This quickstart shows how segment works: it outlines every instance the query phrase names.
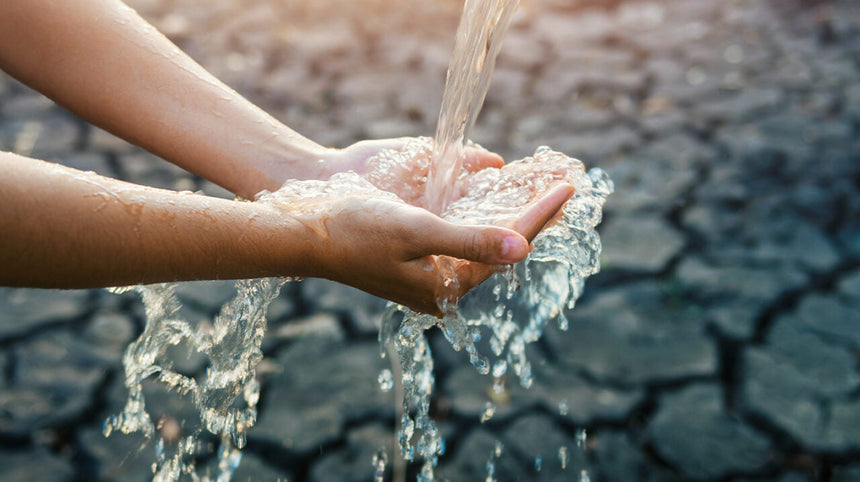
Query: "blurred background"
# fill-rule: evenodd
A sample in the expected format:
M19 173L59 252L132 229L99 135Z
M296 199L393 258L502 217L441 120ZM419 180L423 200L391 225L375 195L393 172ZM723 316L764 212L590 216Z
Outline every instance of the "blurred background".
M545 144L608 171L616 183L599 230L605 244L601 272L589 280L566 333L551 326L541 342L530 347L537 382L528 392L505 380L501 395L439 336L433 336L437 390L432 410L448 442L437 473L453 481L483 481L497 441L504 447L496 469L497 480L577 480L583 470L592 481L860 481L860 18L860 3L852 0L524 0L502 48L493 82L473 140L513 161ZM299 132L327 146L343 147L361 139L433 134L461 2L450 0L133 0L132 6L218 77ZM134 294L0 289L0 481L141 481L150 479L155 448L132 436L102 437L102 422L125 404L121 351L143 328L142 304ZM263 386L260 415L234 480L371 481L373 454L383 447L393 457L395 393L379 391L377 376L382 367L376 337L383 302L358 291L317 279L287 284L272 307L259 377ZM0 148L147 185L226 196L230 194L82 121L0 72ZM187 283L178 288L189 319L208 320L233 293L232 283ZM166 393L152 403L164 427L182 431L182 404ZM206 361L177 351L175 364L186 373L202 373ZM496 406L494 417L482 423L479 417L490 399Z

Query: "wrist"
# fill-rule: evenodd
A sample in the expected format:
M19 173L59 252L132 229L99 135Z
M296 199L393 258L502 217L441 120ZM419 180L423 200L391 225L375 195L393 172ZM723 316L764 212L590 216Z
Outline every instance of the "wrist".
M299 180L326 179L331 176L328 160L335 149L326 148L308 139L302 137L283 126L286 132L267 142L259 144L253 149L242 153L243 163L246 167L238 178L234 178L229 189L241 197L252 200L263 190L273 192L277 190L288 180L294 179Z
M258 276L324 277L326 261L323 251L326 241L324 221L300 216L292 211L293 206L282 206L263 201L239 202L241 208L240 219L246 219L240 247L243 253L243 264L248 267L253 266Z

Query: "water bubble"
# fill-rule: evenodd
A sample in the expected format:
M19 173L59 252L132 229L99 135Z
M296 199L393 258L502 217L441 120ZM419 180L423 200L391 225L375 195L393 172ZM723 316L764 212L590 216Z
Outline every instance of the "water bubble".
M384 369L380 371L378 377L378 381L381 391L386 392L390 391L393 387L394 383L391 371L388 369Z

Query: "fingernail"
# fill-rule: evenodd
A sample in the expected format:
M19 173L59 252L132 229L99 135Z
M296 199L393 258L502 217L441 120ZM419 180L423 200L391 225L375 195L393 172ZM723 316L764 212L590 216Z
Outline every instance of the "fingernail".
M508 264L516 262L522 259L523 243L522 237L514 236L507 236L503 239L501 254L502 262Z

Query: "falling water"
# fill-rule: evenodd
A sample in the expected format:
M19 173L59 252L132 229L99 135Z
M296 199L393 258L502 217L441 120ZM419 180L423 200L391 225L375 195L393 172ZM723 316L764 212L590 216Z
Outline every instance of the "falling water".
M427 209L437 214L442 212L454 196L453 192L461 167L464 143L473 127L488 90L497 54L519 0L467 0L457 32L455 45L448 71L434 144L432 161L428 175L426 190Z
M542 231L534 241L534 249L526 260L493 277L461 300L442 300L443 319L417 313L391 303L384 314L379 336L383 358L389 351L397 356L399 380L386 371L378 379L381 389L389 391L396 382L402 385L403 400L398 439L401 458L422 461L418 481L435 481L434 470L446 446L436 423L428 415L434 386L433 359L425 331L438 326L455 351L464 351L479 373L516 377L526 389L534 383L526 346L540 339L547 324L554 321L562 331L570 325L563 312L572 308L582 292L585 277L597 272L601 241L594 228L601 220L603 203L613 189L612 181L598 167L586 172L582 162L542 146L533 155L500 168L489 168L473 173L460 170L463 147L483 101L502 38L518 1L514 0L483 1L467 0L450 66L436 139L416 138L400 150L384 150L368 162L365 174L341 173L326 181L289 181L276 192L263 194L256 202L308 206L300 215L316 216L312 203L303 202L315 196L361 196L424 205L451 222L470 224L507 224L559 182L571 184L576 192L564 206L562 219ZM171 286L137 287L146 305L147 325L140 338L129 346L123 360L129 396L124 411L105 422L105 432L141 432L152 438L160 437L147 411L142 382L153 377L167 388L192 398L202 427L186 434L173 444L169 455L163 437L156 442L158 460L154 467L155 481L172 481L187 473L200 482L212 479L195 473L194 457L202 451L199 435L205 430L220 437L218 481L228 481L239 462L247 431L255 424L259 389L253 370L261 358L260 346L266 327L265 312L284 280L265 279L237 281L237 296L223 307L211 330L196 329L176 315L179 305ZM165 353L169 346L186 343L208 358L209 368L201 381L174 370ZM456 276L445 257L439 257L437 265L449 284L457 285ZM388 458L383 452L373 460L374 480L381 480ZM401 185L403 165L413 170L414 187ZM480 354L475 343L488 336L491 354ZM495 408L490 406L484 415L488 420Z
M256 406L259 399L259 385L254 376L256 366L262 358L261 345L266 327L266 308L277 295L283 281L271 279L237 281L237 295L223 306L210 329L196 328L178 316L180 305L172 285L139 286L134 288L142 296L146 309L146 324L143 334L126 349L123 359L128 396L125 408L120 414L111 417L104 423L104 435L109 436L114 430L125 433L140 432L150 438L157 437L153 481L174 481L184 474L192 475L196 480L209 480L207 476L197 477L194 458L209 451L202 444L199 437L203 429L220 437L220 447L218 455L219 482L228 480L242 458L240 451L245 445L247 431L256 421ZM175 390L179 395L190 396L199 418L200 427L180 437L175 447L158 434L147 410L143 387L143 381L154 377L168 390ZM184 375L173 369L172 362L166 355L167 348L182 344L208 356L208 367L202 380Z

